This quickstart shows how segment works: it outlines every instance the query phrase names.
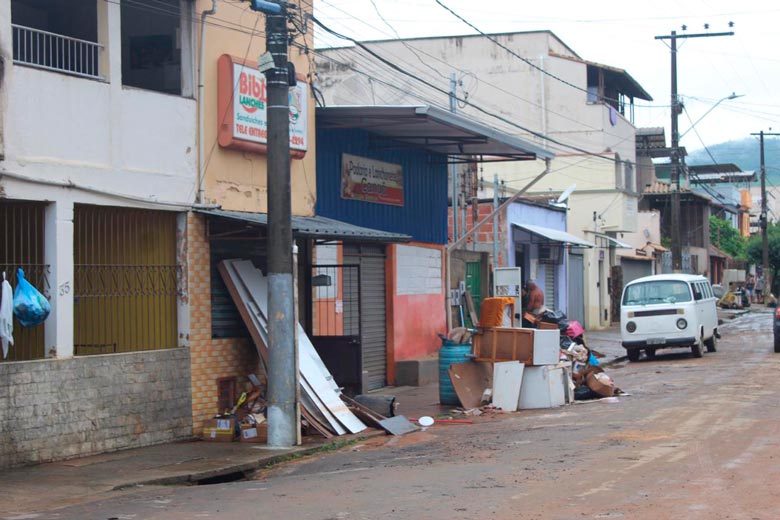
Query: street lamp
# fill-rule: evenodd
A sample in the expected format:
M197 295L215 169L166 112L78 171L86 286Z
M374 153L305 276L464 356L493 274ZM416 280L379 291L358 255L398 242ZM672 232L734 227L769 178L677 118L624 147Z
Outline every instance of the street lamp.
M722 102L728 100L732 100L740 97L744 97L744 95L737 95L733 92L732 94L719 100L713 105L701 116L683 133L678 138L681 139L689 132L703 119Z

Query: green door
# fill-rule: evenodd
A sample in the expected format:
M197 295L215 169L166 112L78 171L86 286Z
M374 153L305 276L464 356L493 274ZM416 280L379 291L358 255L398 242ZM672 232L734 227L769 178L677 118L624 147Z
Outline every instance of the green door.
M471 293L477 316L480 317L481 307L481 303L483 298L482 291L482 269L481 262L466 262L466 289ZM471 322L470 316L466 312L466 322L468 327L472 328L476 325Z

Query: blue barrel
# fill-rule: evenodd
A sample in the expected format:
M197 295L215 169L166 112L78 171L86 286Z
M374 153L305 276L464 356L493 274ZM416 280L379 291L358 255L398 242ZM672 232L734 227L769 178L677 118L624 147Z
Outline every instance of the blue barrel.
M451 364L461 363L469 361L471 352L471 344L455 344L442 346L439 352L439 396L441 404L458 406L461 404L456 394L449 375L448 371Z

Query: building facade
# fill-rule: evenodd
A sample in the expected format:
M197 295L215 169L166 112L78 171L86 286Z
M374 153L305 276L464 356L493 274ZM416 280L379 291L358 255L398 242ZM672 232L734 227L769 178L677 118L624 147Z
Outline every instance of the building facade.
M556 154L549 173L532 187L528 193L560 193L576 183L576 189L569 198L568 231L587 241L588 231L606 235L605 247L586 252L583 261L585 272L585 322L589 328L605 326L610 322L608 281L615 256L613 239L617 233L635 231L637 208L635 128L632 122L633 99L652 99L625 70L585 61L550 31L490 35L491 39L481 36L459 36L371 42L364 43L371 50L405 63L419 63L415 53L426 56L426 67L414 69L429 85L394 73L372 57L355 48L322 49L317 65L318 83L328 104L356 103L407 104L438 99L445 106L448 100L441 92L449 90L457 101L456 110L510 134L523 137ZM503 180L509 196L545 169L537 163L482 164L479 177L489 180L496 174ZM459 170L460 186L473 187L466 170ZM491 196L489 188L478 196ZM476 194L464 193L459 196L469 198ZM444 79L452 77L454 88Z
M259 130L252 129L242 149L240 139L222 143L219 134L227 119L219 84L236 80L228 90L234 117L246 104L256 125L263 123L257 109L263 101L253 60L264 50L263 17L236 5L218 3L206 0L162 0L152 3L136 2L14 0L0 4L0 195L0 267L15 287L17 269L22 268L28 280L50 299L51 313L42 325L27 329L16 322L9 357L0 361L0 430L8 433L9 442L0 443L0 467L74 457L188 437L238 391L249 373L259 373L257 353L220 290L215 261L229 257L251 257L262 266L264 251L263 227L242 237L203 212L214 208L259 213L267 211L266 159ZM296 121L292 179L293 213L312 216L315 202L314 113L307 82L310 64L302 49L311 45L311 33L293 35L290 56L297 69L299 84L291 103ZM219 77L225 55L231 57L234 77Z

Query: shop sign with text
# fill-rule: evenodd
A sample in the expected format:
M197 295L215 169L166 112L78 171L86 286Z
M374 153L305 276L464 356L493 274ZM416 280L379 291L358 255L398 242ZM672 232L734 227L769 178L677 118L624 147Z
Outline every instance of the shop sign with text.
M219 73L218 81L219 115L221 119L219 127L219 142L221 146L259 153L266 153L268 124L266 78L249 62L242 63L227 55L220 57L218 69ZM297 85L289 89L290 147L293 157L301 157L305 154L308 144L308 91L306 82L298 81Z
M376 203L400 206L404 206L403 181L403 174L401 165L379 161L347 154L342 154L342 175L341 198Z

